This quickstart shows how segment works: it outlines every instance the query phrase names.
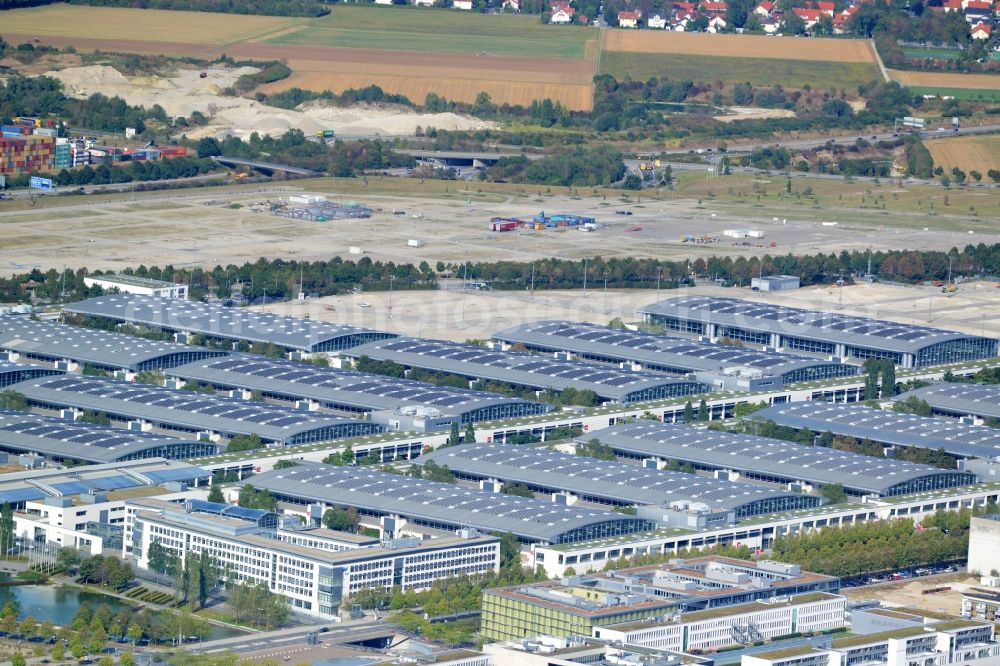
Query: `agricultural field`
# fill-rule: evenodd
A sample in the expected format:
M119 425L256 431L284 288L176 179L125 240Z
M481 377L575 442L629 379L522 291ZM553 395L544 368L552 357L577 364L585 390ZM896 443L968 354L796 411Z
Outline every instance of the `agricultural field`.
M541 24L537 16L517 15L484 16L466 12L446 12L426 8L399 6L349 5L341 4L333 7L331 15L312 20L300 28L269 38L266 43L277 45L297 45L442 53L460 53L477 56L481 54L541 58L584 58L588 41L596 42L598 31L594 28L550 26Z
M44 44L62 44L64 40L48 40L47 37L72 38L83 36L89 41L96 40L104 42L103 50L114 50L116 41L121 40L144 42L173 42L183 44L205 44L217 48L228 44L251 40L305 23L307 19L126 8L97 7L57 4L40 7L4 10L1 33L8 42L16 43L37 38Z
M906 47L901 49L903 53L907 58L920 59L956 60L961 56L962 52L954 49Z
M708 83L720 81L726 84L749 83L756 86L769 86L780 85L788 89L803 88L806 84L816 90L853 90L860 86L881 79L877 65L865 63L822 62L802 60L782 60L766 58L737 58L717 56L660 54L650 55L622 52L602 51L599 73L610 74L621 81L626 75L635 80L647 80L652 77Z
M924 142L930 152L935 164L943 167L946 172L950 172L953 167L957 167L968 173L973 170L979 171L987 181L986 174L991 169L1000 169L1000 136L993 135L987 136L966 135Z
M850 90L881 78L871 46L867 41L768 37L752 35L721 35L642 31L609 30L604 33L600 58L600 72L610 74L619 80L627 76L637 80L645 80L651 77L733 84L747 82L757 86L781 85L788 88L801 88L808 85L817 90L842 89Z
M918 94L951 96L962 99L987 99L1000 100L1000 75L894 70L888 70L892 79L910 88Z
M832 39L784 37L771 37L756 35L726 35L699 33L678 33L665 31L605 30L601 50L651 54L669 54L742 58L750 53L756 58L784 60L802 60L824 62L850 62L875 64L876 60L870 43L864 40Z

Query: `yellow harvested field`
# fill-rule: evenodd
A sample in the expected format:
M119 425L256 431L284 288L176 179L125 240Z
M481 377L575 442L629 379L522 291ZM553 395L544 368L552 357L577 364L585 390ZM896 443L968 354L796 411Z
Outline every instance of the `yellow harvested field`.
M0 28L4 35L16 34L38 37L44 45L47 37L79 37L115 41L125 38L140 41L222 45L229 43L258 39L275 32L303 23L306 19L292 18L126 8L96 7L58 4L49 6L5 10Z
M942 139L925 141L924 144L931 153L935 166L942 166L946 172L950 172L953 167L958 167L967 173L973 170L979 171L985 177L988 171L992 169L1000 170L1000 136L987 136L968 135Z
M696 33L678 33L669 31L609 29L603 31L603 48L610 51L617 51L656 54L675 54L758 58L831 62L875 63L875 59L871 44L865 40L808 38Z
M986 89L995 90L1000 89L1000 76L987 74L973 74L915 71L889 70L890 77L899 83L910 86L959 88L964 89Z

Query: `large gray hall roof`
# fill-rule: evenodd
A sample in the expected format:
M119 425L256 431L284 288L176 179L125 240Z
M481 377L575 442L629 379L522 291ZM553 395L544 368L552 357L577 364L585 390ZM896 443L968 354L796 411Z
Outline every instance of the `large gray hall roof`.
M892 445L940 450L961 457L992 458L1000 455L1000 429L962 424L952 419L925 417L872 408L855 404L812 402L776 404L753 414L754 418L770 419L780 425L796 428L807 428L816 433L829 432Z
M816 497L777 490L747 483L724 481L688 473L649 469L616 461L606 461L526 446L506 446L475 444L442 448L421 457L421 461L433 461L440 465L447 465L452 471L479 479L492 478L554 491L565 490L577 495L600 500L631 504L665 506L674 502L701 503L716 511L740 510L747 515L770 513L776 509L769 501L787 498L798 504L795 508L816 507L821 501Z
M179 427L186 430L219 432L228 436L257 434L265 441L290 444L308 441L318 441L379 432L381 427L369 422L278 407L258 402L201 394L190 391L90 377L65 375L20 382L12 388L27 397L29 403L103 412L122 418L146 420L151 423Z
M304 501L349 506L378 514L394 514L432 524L473 527L488 532L511 532L526 540L556 543L575 531L611 522L623 527L623 534L654 528L654 523L611 512L561 505L539 500L487 492L445 483L391 474L367 468L341 467L302 461L298 466L259 474L253 477L253 485L277 495Z
M255 390L297 399L312 399L335 406L374 411L384 410L397 411L407 407L432 408L444 416L459 416L501 405L525 405L525 414L542 414L550 408L544 404L482 391L439 386L411 380L374 375L358 372L248 355L235 355L229 358L198 361L170 370L168 375L215 385Z
M253 343L272 343L280 347L310 352L341 349L368 341L396 337L393 333L315 320L192 301L164 299L127 294L101 296L65 306L64 311L80 315L112 319L118 321Z
M94 463L103 463L150 457L180 458L216 453L218 446L210 443L200 445L190 440L181 439L159 434L132 431L58 418L8 411L0 411L0 449L13 452L34 453L53 458L68 458Z
M833 366L842 368L843 376L858 374L857 366L788 353L761 350L700 342L692 339L610 328L596 324L567 321L538 321L514 326L495 333L493 338L513 344L521 343L529 347L565 351L623 361L635 361L651 367L675 368L684 371L708 371L717 372L736 367L746 367L758 370L765 376L780 376L799 369L821 366Z
M137 371L153 368L171 367L201 358L224 356L227 352L163 341L154 341L120 333L73 326L49 320L34 320L24 316L1 316L0 321L0 349L8 350L27 355L36 355L55 360L69 359L82 364L88 364L108 368L121 368Z
M730 298L702 296L683 296L661 301L639 308L639 312L645 315L662 316L798 337L905 353L914 353L936 343L979 337L947 330L829 312L822 312L788 307L771 303Z
M903 400L911 396L925 401L936 411L958 416L970 415L1000 419L1000 385L986 385L942 382L910 391L896 397L896 400Z
M0 361L0 388L4 388L16 383L34 378L51 376L64 374L60 370L4 361Z
M377 360L389 360L407 367L415 367L542 389L562 390L568 388L591 390L603 399L621 402L631 402L642 398L636 397L643 391L667 391L672 396L690 395L710 391L711 387L698 382L672 378L658 373L627 371L601 365L561 360L525 353L492 350L472 345L441 340L408 338L372 342L348 350L343 354L355 358L365 356Z
M656 457L690 463L696 466L737 471L763 477L820 484L840 484L848 489L861 494L876 493L880 495L892 494L895 487L918 479L946 475L951 477L955 486L976 482L974 476L900 460L878 458L832 449L749 435L695 428L681 424L637 422L618 425L589 433L587 437L596 438L616 451L637 457Z

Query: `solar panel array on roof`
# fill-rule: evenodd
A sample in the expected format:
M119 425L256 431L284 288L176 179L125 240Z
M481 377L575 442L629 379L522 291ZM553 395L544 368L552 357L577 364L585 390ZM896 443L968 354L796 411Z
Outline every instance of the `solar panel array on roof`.
M690 463L700 468L734 470L755 478L780 481L802 481L812 484L842 484L850 493L865 494L893 495L933 488L951 487L974 483L975 475L892 459L877 458L829 448L803 445L782 440L696 428L679 424L647 423L629 423L592 432L587 436L598 439L621 455L636 458L652 457Z
M975 416L1000 419L1000 385L988 385L942 382L913 390L896 397L900 401L912 397L926 401L936 412L957 416Z
M345 354L355 358L365 356L378 360L390 360L409 367L418 367L542 389L551 388L560 390L566 388L589 389L604 399L629 402L695 394L708 391L712 388L699 382L674 379L656 373L627 371L600 365L544 358L532 354L498 351L450 341L412 338L399 339L374 342L348 350Z
M822 312L793 308L772 303L728 298L701 296L684 296L665 300L640 308L639 313L654 319L665 318L669 320L690 321L767 333L774 333L801 338L856 345L908 354L915 354L935 344L949 342L964 342L967 349L941 353L958 358L984 358L997 355L997 341L940 329L829 312ZM938 358L932 354L928 359L917 359L916 366L947 362L946 358Z
M148 457L183 458L214 453L218 447L209 443L199 443L158 434L130 431L92 424L18 412L0 411L0 450L19 452L32 452L58 459L68 458L87 462L102 463Z
M239 308L228 308L219 305L173 299L164 299L128 294L119 294L97 297L66 306L65 311L92 317L98 317L153 326L169 330L203 334L208 336L252 342L272 343L282 347L312 352L340 349L373 340L397 337L393 333Z
M639 362L652 367L669 367L681 371L718 370L734 367L756 368L770 375L779 375L799 369L818 366L832 366L840 372L825 372L825 376L848 376L857 374L858 368L852 365L822 361L814 358L781 352L766 351L700 342L690 339L633 331L616 329L589 323L562 321L543 321L514 326L494 334L494 338L510 344L524 344L531 349L572 352L590 357L601 357L608 360L625 360Z
M580 456L521 446L469 445L443 448L425 455L422 459L446 465L454 472L476 478L495 478L556 491L565 490L600 501L645 505L663 506L677 501L702 503L715 510L734 510L741 516L774 512L778 503L785 501L785 509L814 507L820 503L819 498L777 490L747 483L723 481L693 474L650 469L613 461L602 461Z
M313 399L336 406L374 410L396 410L407 406L430 407L447 416L471 415L478 418L480 410L485 417L520 416L545 413L550 408L543 404L482 391L438 386L412 380L374 375L328 367L310 366L295 362L244 355L235 355L230 358L196 362L171 370L170 376L217 385L233 386L298 399Z
M96 365L103 368L125 368L136 371L158 368L166 368L204 358L227 355L225 351L213 350L171 342L155 341L119 333L72 326L49 320L35 320L21 316L0 316L0 348L28 355L54 360L68 359L79 363Z
M950 454L962 457L991 458L1000 455L1000 429L963 424L951 419L924 417L871 408L855 404L806 402L776 405L755 413L755 417L772 420L781 425L796 428L807 428L817 433L830 432L894 445L934 449L941 449Z
M281 408L263 403L206 395L182 390L82 376L63 376L53 379L35 380L18 384L17 390L34 403L100 411L124 418L133 418L196 430L205 430L229 434L257 434L266 441L296 443L296 438L310 438L309 432L316 435L307 441L315 441L380 432L383 428L377 424L323 414Z
M268 490L280 498L304 502L319 501L344 506L354 506L363 511L404 516L413 522L444 527L473 527L487 531L511 532L525 539L555 543L585 540L652 529L656 523L613 513L567 506L532 499L496 494L449 484L395 475L366 468L348 468L304 462L296 467L262 473L254 477L254 487Z

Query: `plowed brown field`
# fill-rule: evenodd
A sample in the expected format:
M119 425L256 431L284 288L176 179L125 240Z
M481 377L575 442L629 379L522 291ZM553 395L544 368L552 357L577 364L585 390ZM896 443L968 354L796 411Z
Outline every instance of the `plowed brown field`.
M782 37L770 37L758 35L737 35L692 33L646 30L618 30L603 30L603 48L610 51L618 51L657 54L675 54L763 58L774 59L874 63L875 58L869 41L860 40Z
M956 166L968 173L973 170L978 171L985 176L990 169L1000 169L1000 136L976 136L968 135L950 138L927 141L924 144L931 153L935 166L941 166L947 174Z

